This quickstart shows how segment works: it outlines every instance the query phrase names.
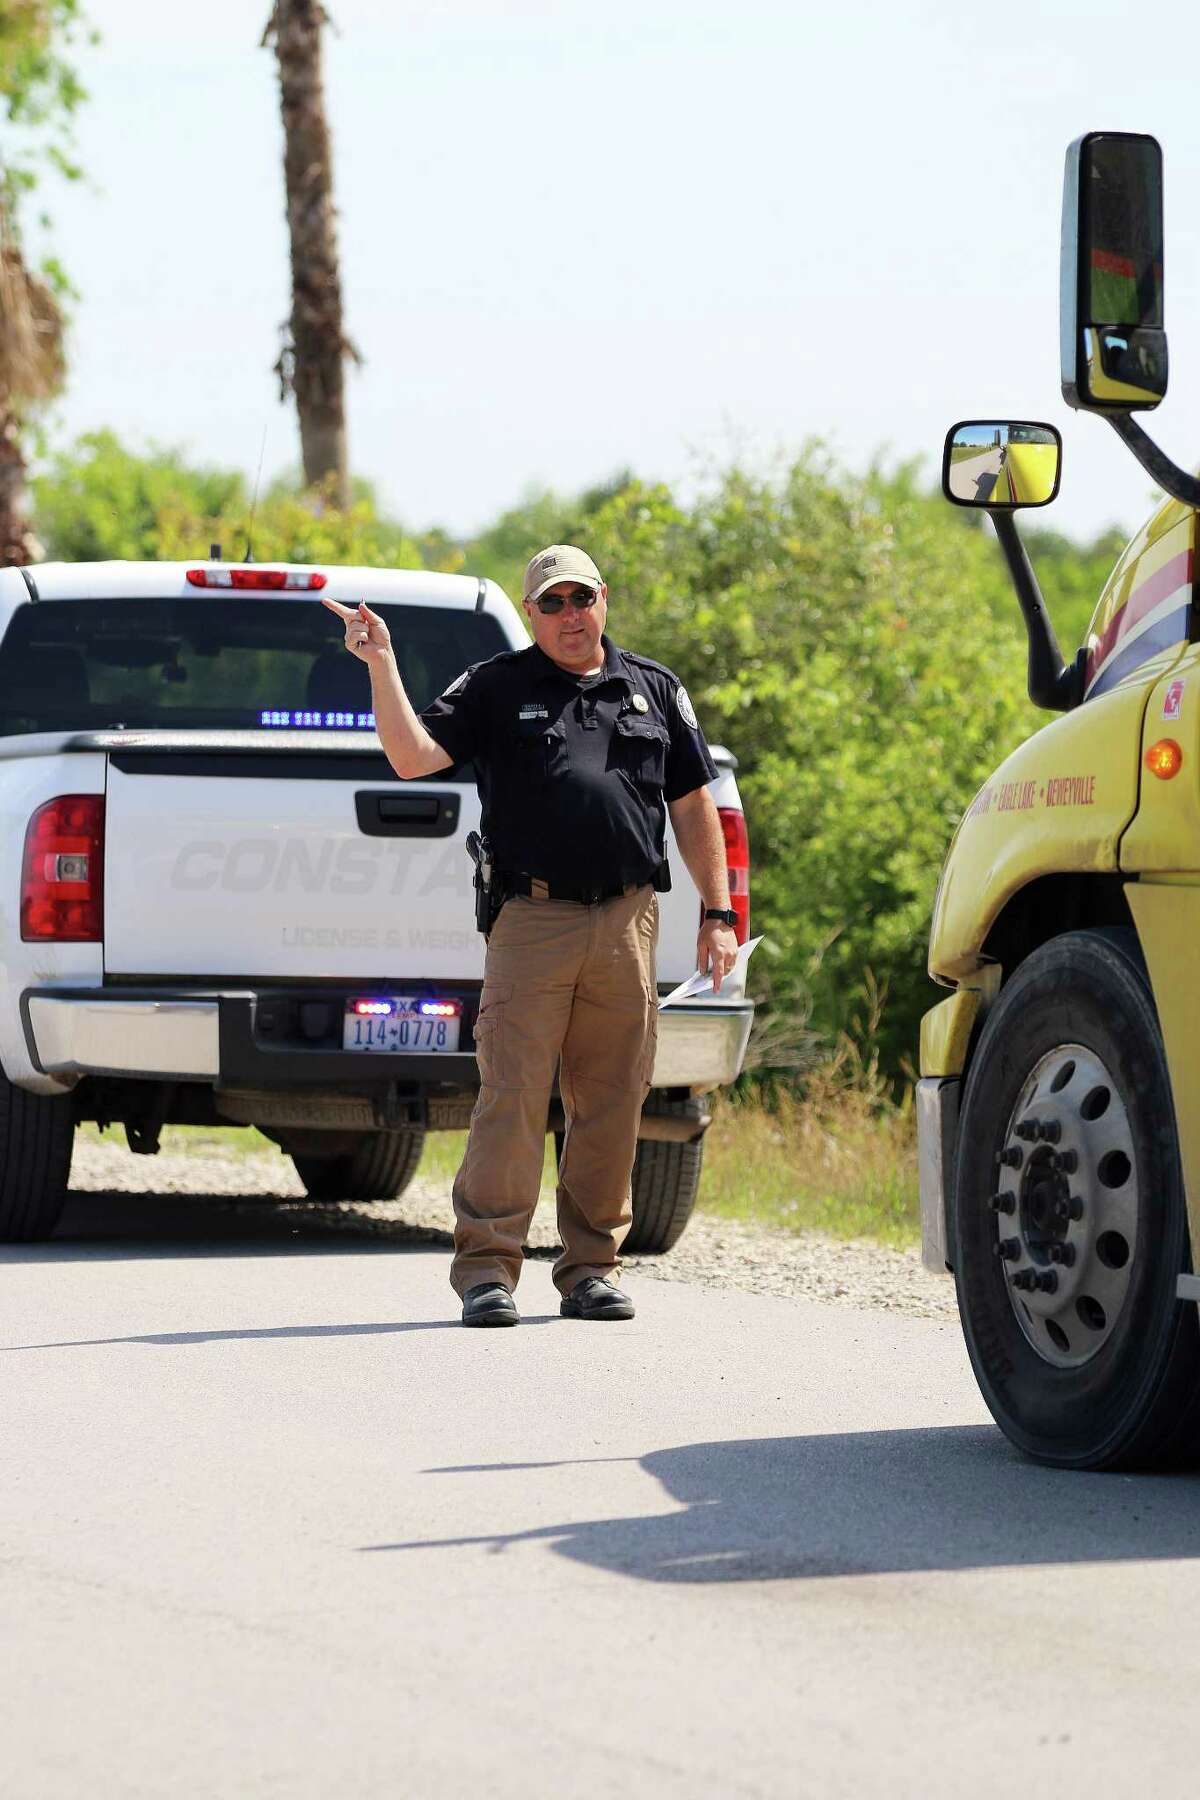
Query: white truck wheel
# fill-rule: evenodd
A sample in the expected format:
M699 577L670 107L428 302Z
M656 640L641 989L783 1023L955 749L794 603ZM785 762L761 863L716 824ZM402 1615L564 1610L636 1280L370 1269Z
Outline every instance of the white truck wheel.
M50 1236L57 1224L67 1195L74 1129L72 1098L31 1094L13 1085L0 1073L0 1242L29 1242Z
M321 1200L384 1200L398 1198L416 1173L424 1143L425 1129L418 1127L395 1131L364 1132L360 1145L350 1152L327 1156L316 1154L292 1154L292 1160L309 1196Z
M703 1136L689 1143L639 1139L632 1174L632 1223L621 1250L629 1254L658 1254L667 1251L678 1241L695 1207L702 1169ZM644 1110L651 1115L700 1120L708 1110L703 1099L667 1100L662 1094L651 1093ZM556 1160L561 1164L565 1133L554 1132Z

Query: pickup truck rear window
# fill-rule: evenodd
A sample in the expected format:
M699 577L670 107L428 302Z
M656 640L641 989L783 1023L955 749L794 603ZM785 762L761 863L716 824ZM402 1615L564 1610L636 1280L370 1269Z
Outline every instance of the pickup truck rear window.
M366 668L345 650L340 622L313 600L223 599L206 594L193 599L61 601L20 607L0 644L0 736L63 730L136 729L248 729L263 726L370 729L370 683ZM403 681L414 706L420 710L468 666L510 647L496 618L456 609L400 604L375 608L388 624Z

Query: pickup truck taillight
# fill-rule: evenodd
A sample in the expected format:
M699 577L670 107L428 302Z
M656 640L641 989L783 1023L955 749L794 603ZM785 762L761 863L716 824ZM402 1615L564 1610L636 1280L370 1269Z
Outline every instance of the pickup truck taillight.
M96 794L57 797L40 807L31 817L25 837L21 895L21 936L23 941L93 942L102 940L103 916L102 891L104 823L104 798Z
M739 944L747 942L749 934L750 883L750 861L748 836L744 812L736 808L717 808L724 837L731 907L737 915L735 930Z

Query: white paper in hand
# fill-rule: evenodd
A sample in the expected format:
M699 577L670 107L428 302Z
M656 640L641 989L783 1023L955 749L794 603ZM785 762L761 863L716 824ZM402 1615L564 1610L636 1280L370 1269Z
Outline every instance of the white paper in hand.
M714 990L711 973L702 973L698 971L659 1001L659 1010L670 1005L713 994ZM722 992L727 983L738 983L744 979L749 958L762 939L761 935L749 940L739 947L734 966L723 979Z

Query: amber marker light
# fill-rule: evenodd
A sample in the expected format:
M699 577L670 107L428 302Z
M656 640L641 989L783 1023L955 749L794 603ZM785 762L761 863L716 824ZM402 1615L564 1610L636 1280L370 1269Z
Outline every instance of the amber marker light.
M1179 773L1183 762L1183 753L1179 744L1168 738L1158 741L1145 751L1144 761L1146 769L1161 780L1169 780Z

